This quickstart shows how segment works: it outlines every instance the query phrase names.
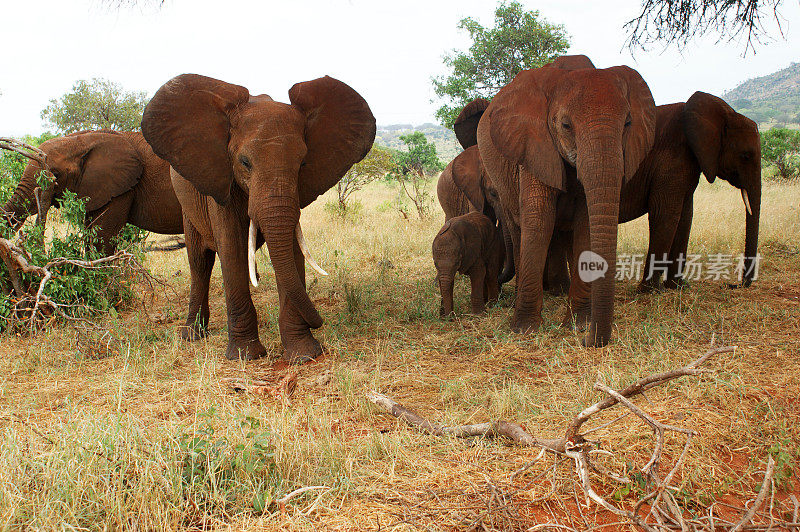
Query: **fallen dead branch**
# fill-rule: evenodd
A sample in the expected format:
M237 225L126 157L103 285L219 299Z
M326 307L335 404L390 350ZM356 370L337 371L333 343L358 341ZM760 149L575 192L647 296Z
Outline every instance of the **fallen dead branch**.
M696 432L690 429L661 423L633 403L630 399L656 387L683 376L695 376L705 372L700 366L716 355L735 351L736 346L713 348L697 359L683 367L643 378L618 392L598 381L593 388L604 393L607 397L585 409L568 423L559 438L543 438L529 433L519 424L501 420L476 424L449 426L437 425L388 396L372 391L366 394L368 399L383 410L419 431L441 437L472 438L504 438L519 446L540 448L544 451L567 457L572 460L581 487L587 498L606 510L625 519L627 523L645 531L706 530L726 529L735 524L714 517L712 513L702 517L689 516L675 499L678 489L671 484L683 463ZM616 405L622 405L628 412L603 425L607 427L633 414L650 427L654 434L654 447L649 459L638 471L646 481L641 497L632 510L621 505L612 504L595 490L592 483L592 473L619 483L630 484L630 480L616 475L593 463L591 457L593 453L610 454L606 451L597 449L598 443L587 440L585 435L598 429L581 432L581 427L595 415ZM759 494L748 511L744 511L741 520L733 529L738 530L752 527L752 521L770 491L774 462L770 456ZM684 441L681 453L665 477L661 478L659 471L667 433L679 434ZM797 529L800 523L776 522L773 524ZM563 525L551 524L555 528L571 529Z
M263 397L271 397L279 401L285 406L292 406L291 397L295 390L299 372L295 369L291 369L276 383L271 383L266 381L256 380L249 380L237 378L224 378L220 381L229 386L235 391L240 392L244 392Z

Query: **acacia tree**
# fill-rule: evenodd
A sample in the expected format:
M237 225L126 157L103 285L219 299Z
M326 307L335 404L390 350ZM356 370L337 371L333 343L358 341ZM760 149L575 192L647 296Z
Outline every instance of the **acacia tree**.
M436 116L445 127L452 127L454 121L463 106L477 97L491 99L497 91L511 81L521 70L539 67L567 51L569 47L569 38L563 26L552 24L541 18L538 11L526 11L518 1L502 1L495 10L495 26L487 29L474 19L468 17L461 20L458 27L469 32L472 43L467 51L453 51L442 58L449 72L444 76L431 79L436 95L446 101L437 111Z
M774 128L761 134L761 151L762 159L768 163L774 165L778 170L780 179L790 179L797 176L800 170L800 131L783 128Z
M348 210L347 203L353 193L375 180L386 175L393 169L395 164L391 149L376 145L373 146L365 158L351 167L337 184L338 206L337 212L343 216Z
M41 118L50 123L61 135L89 129L110 129L122 131L135 131L140 129L143 111L148 101L146 93L142 91L128 92L123 90L120 85L101 78L94 78L90 81L80 80L74 84L71 92L65 94L59 99L53 99L41 113Z
M766 33L763 23L764 17L773 18L779 23L779 8L784 0L643 0L640 14L624 26L630 30L628 41L629 48L645 48L649 43L662 42L668 45L673 43L683 48L693 37L712 31L719 33L720 39L732 39L746 33L745 52L755 46Z
M429 214L432 201L432 195L428 186L434 174L442 170L443 166L437 155L435 145L428 140L424 133L417 131L411 134L399 136L400 140L405 144L405 150L396 151L394 157L396 164L394 176L401 186L405 194L413 203L421 220Z

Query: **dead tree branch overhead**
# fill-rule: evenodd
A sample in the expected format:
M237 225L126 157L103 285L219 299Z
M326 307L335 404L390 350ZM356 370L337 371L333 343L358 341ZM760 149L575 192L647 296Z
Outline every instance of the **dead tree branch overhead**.
M763 38L768 36L768 31L764 25L765 20L774 19L778 27L778 32L782 33L779 8L784 0L643 0L640 14L625 24L625 28L629 31L627 45L630 49L643 48L656 43L675 44L682 48L692 39L711 32L717 33L720 39L732 40L742 36L746 37L744 54L749 50L755 51L755 45L760 43Z

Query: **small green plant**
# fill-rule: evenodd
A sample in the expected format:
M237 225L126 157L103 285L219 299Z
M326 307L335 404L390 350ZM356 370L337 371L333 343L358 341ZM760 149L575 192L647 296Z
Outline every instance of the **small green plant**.
M225 437L217 436L213 424L217 410L213 407L198 415L200 426L195 430L180 437L180 448L183 454L181 475L184 498L193 502L200 511L211 513L218 512L226 514L237 508L250 507L256 513L263 513L271 509L276 492L282 483L275 459L275 449L271 442L272 434L262 428L259 419L247 416L239 420L244 442L232 443Z
M780 441L772 444L766 451L773 457L775 462L773 479L777 488L792 490L793 488L790 480L794 473L795 468L797 464L797 458L800 454L800 450L796 447L792 449L792 442L790 438L785 438Z

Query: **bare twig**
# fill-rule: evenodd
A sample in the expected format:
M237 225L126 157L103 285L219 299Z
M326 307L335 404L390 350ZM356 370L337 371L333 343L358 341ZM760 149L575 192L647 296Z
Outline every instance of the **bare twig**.
M764 480L754 503L740 521L734 527L730 529L730 532L737 532L747 526L752 520L755 514L762 504L771 485L775 462L771 454L768 459Z

